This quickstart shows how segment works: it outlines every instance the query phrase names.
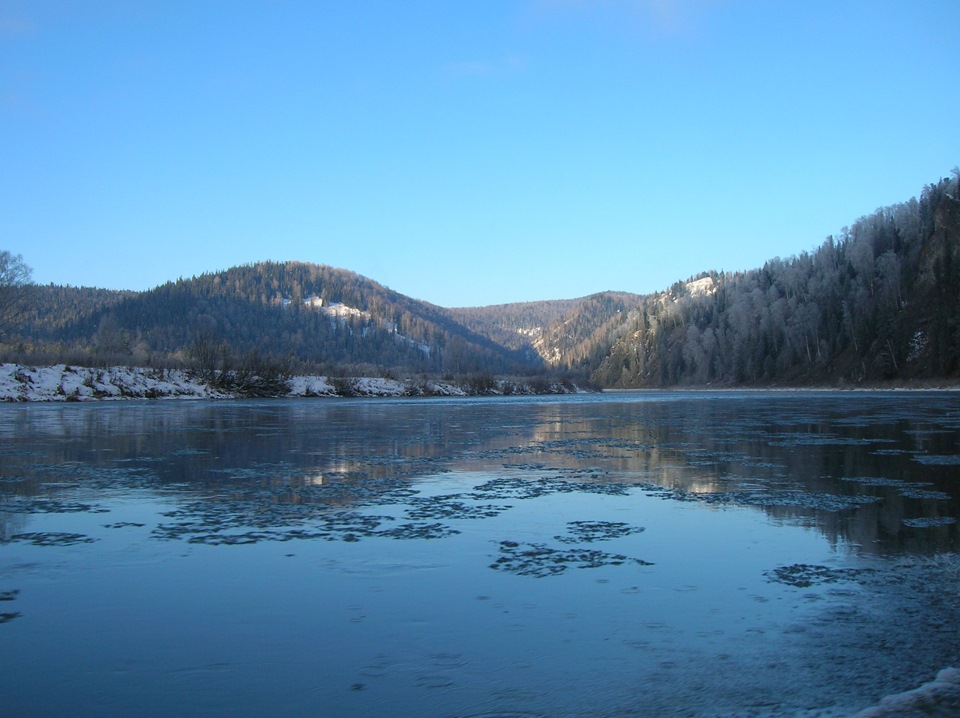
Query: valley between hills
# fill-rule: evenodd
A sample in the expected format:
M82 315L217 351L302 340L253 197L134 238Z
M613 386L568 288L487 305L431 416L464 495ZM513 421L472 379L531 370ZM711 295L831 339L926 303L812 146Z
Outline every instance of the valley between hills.
M349 270L302 262L262 262L173 281L143 292L51 285L26 285L15 318L4 331L0 359L16 366L135 367L156 372L182 370L200 382L229 391L257 379L266 383L252 393L271 393L270 383L298 376L324 377L329 386L340 380L338 395L349 394L346 378L375 377L395 382L399 393L431 393L426 387L455 386L467 393L530 392L595 388L830 386L938 386L960 379L960 204L957 176L924 186L920 196L860 218L811 250L786 259L772 258L759 268L738 272L703 271L651 295L609 290L583 298L466 308L446 308L408 297Z

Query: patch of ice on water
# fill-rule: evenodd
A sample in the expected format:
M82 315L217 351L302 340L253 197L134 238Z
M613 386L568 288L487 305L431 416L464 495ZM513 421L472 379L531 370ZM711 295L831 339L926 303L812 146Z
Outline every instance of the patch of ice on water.
M558 535L553 538L564 543L575 543L608 540L643 532L644 528L630 525L622 522L598 521L573 521L568 523L569 535Z
M739 491L717 492L685 492L674 489L656 489L649 494L663 498L689 502L699 502L707 504L773 507L771 506L791 507L836 512L859 508L865 505L881 501L881 497L859 496L849 496L821 493L793 491Z
M410 506L406 512L408 517L418 520L445 519L471 519L492 518L511 508L511 505L482 504L467 504L456 499L459 495L435 497L413 497L408 499Z
M907 498L935 500L948 500L952 497L945 492L924 488L932 485L932 482L909 482L901 480L878 477L842 477L841 481L857 483L867 486L886 487L899 489L901 495Z
M622 484L569 481L561 478L545 477L530 479L515 477L503 477L489 480L475 487L472 492L463 495L473 500L494 500L531 499L556 494L584 493L610 495L627 495L632 487Z
M820 565L802 564L795 564L788 566L781 566L766 572L768 580L800 588L805 588L821 584L830 584L839 582L854 581L862 574L870 571L869 569L835 568Z
M925 683L915 689L898 694L884 697L878 705L863 710L856 714L853 718L883 718L940 717L944 718L960 715L960 670L950 667L940 671L934 680Z
M80 502L68 501L38 497L15 497L8 500L5 504L5 510L26 514L32 514L83 513L106 513L110 510L103 507Z
M29 532L16 534L10 537L10 541L29 543L36 546L66 546L85 543L92 543L98 540L81 534L65 532Z
M873 438L863 438L843 437L836 435L824 433L814 435L805 433L786 433L773 435L774 440L768 442L768 446L779 447L828 446L865 446L873 444L895 443L893 439Z
M942 491L908 488L901 491L901 495L907 498L910 498L924 500L949 500L953 497Z
M928 528L941 526L952 525L956 523L957 519L953 517L936 517L932 518L924 518L904 519L903 524L909 527L916 528Z
M926 465L943 466L960 465L960 454L948 455L939 455L921 454L913 457L913 461Z
M440 539L459 534L460 531L444 525L440 523L404 523L391 528L378 531L377 535L390 538L399 539Z
M594 568L632 564L643 566L654 565L646 561L622 555L587 549L558 550L539 543L522 544L514 541L499 541L501 556L490 564L490 568L520 575L540 578L562 574L572 568Z
M897 488L927 486L932 485L928 482L906 482L902 480L879 477L841 477L841 481L857 483L864 485Z

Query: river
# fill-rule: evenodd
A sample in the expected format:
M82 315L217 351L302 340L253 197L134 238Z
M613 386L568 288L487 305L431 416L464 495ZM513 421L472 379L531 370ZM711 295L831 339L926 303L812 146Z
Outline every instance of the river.
M927 682L960 659L960 394L953 392L611 392L598 395L458 399L97 402L0 405L0 704L10 716L386 716L515 718L579 716L847 716Z

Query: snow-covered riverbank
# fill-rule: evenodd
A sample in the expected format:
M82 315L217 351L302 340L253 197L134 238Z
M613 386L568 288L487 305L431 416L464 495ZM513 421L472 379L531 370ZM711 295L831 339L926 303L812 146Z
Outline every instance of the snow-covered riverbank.
M225 390L202 381L182 370L127 367L92 368L60 364L46 367L34 367L13 363L0 364L0 401L86 401L104 399L182 398L217 399L237 398L250 395L242 391ZM409 380L364 377L352 378L317 376L294 376L285 382L290 397L382 396L466 396L479 393L502 394L572 393L581 391L570 383L540 381L534 384L520 380L499 380L480 393L473 385L423 379Z
M113 367L102 369L64 365L34 367L11 363L0 364L0 401L63 401L99 399L180 397L195 398L219 398L227 395L191 378L184 371L123 367Z

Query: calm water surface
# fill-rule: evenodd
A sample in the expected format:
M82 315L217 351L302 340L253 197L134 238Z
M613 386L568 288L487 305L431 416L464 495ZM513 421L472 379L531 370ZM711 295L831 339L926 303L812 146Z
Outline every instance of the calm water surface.
M615 393L567 398L123 403L0 406L0 705L8 716L230 715L483 717L848 715L922 683L960 659L960 529L960 395L953 393Z

